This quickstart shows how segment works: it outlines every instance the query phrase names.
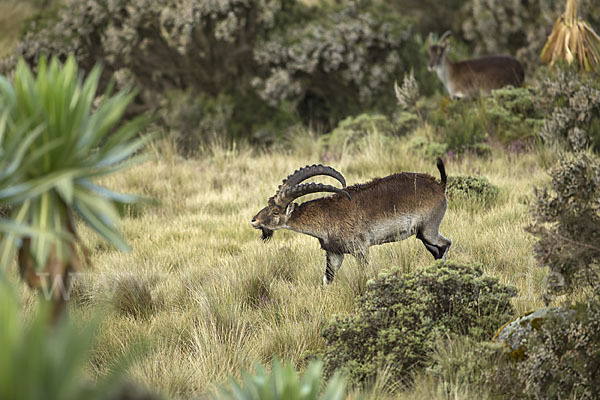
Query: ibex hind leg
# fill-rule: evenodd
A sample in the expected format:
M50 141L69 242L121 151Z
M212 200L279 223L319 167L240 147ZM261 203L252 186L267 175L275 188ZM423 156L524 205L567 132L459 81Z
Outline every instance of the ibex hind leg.
M438 232L428 235L424 232L417 232L417 238L421 240L429 252L433 255L434 259L441 259L445 260L450 247L452 243L451 239L446 238Z
M337 271L341 266L344 258L344 254L339 254L330 252L326 252L326 267L325 274L323 277L323 284L327 285L332 283L334 278Z

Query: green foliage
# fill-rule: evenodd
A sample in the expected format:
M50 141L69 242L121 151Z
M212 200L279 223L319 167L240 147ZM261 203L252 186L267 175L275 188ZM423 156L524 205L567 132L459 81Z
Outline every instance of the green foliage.
M32 317L24 317L16 295L6 281L0 279L0 345L2 352L0 359L0 392L3 398L29 400L44 398L50 400L113 399L118 394L121 380L127 363L124 359L113 365L112 371L93 384L86 379L85 369L90 361L95 337L99 327L98 321L86 323L83 327L71 321L63 320L58 324L50 327L51 311L47 303L41 302Z
M508 87L492 91L491 95L487 97L473 100L464 99L443 101L438 109L432 112L430 118L432 125L437 127L438 135L451 151L458 153L467 152L473 152L478 155L487 156L491 154L491 148L485 142L490 138L508 146L513 142L524 142L531 141L544 122L545 109L535 97L539 94L533 89Z
M95 67L84 82L72 57L62 67L55 57L48 65L42 57L35 76L22 60L18 65L13 83L0 76L0 164L3 168L0 177L0 203L10 206L10 219L18 224L27 226L39 234L32 235L30 246L16 238L28 236L17 230L7 229L2 241L2 267L9 265L9 257L15 241L19 241L23 250L30 254L38 270L57 262L64 267L64 263L71 263L71 267L76 268L74 246L77 242L72 212L76 211L89 226L118 248L124 250L129 248L115 226L120 217L114 204L138 201L139 197L115 193L93 183L93 179L113 173L129 165L137 159L131 157L147 143L149 139L136 136L147 120L142 117L134 119L118 128L122 116L135 93L125 90L113 95L109 89L95 108L93 104L101 71ZM56 264L51 267L61 269Z
M444 157L448 150L448 145L444 143L440 143L433 141L428 141L425 137L419 136L414 136L410 142L410 148L420 153L427 159L433 159L436 157Z
M348 117L341 121L335 129L321 138L330 152L332 152L338 156L347 152L355 152L364 147L366 139L374 134L386 136L391 136L396 134L396 128L385 115L379 114L370 114L366 113L353 117Z
M429 78L425 69L425 60L420 51L420 47L411 34L411 25L399 14L392 14L384 2L352 2L342 7L323 7L319 15L308 22L299 22L287 28L283 34L272 36L257 48L255 54L256 61L266 73L252 82L262 99L275 107L283 102L294 105L304 121L329 128L348 115L355 115L366 110L376 110L380 112L392 112L394 103L392 87L395 79L414 66L417 80Z
M382 272L376 279L369 281L366 293L357 300L357 309L355 314L336 317L323 332L327 345L325 360L327 373L339 369L347 373L353 382L362 383L374 380L378 372L386 368L392 381L406 381L410 372L431 364L431 352L434 342L439 335L450 334L466 335L478 340L489 338L497 327L510 318L514 311L509 299L516 294L514 288L499 284L497 279L483 276L480 266L471 267L454 263L440 261L425 269L403 276L398 270L391 272Z
M581 150L565 154L549 172L552 178L549 188L536 189L536 200L532 212L535 221L529 230L538 240L534 248L536 257L540 266L549 268L550 272L545 295L548 302L553 294L572 292L575 288L590 287L600 295L600 212L598 208L600 201L600 157Z
M291 364L282 364L276 359L272 365L271 373L267 372L263 366L257 364L255 374L251 375L245 372L242 373L242 385L232 380L229 388L221 387L219 395L213 398L223 400L233 399L240 400L339 400L345 398L346 386L345 380L340 376L333 377L327 384L323 391L321 390L322 382L322 371L323 363L319 361L313 361L308 366L301 378Z
M449 176L446 189L446 194L451 206L456 205L461 206L477 204L483 207L488 207L497 203L499 195L499 188L489 182L487 178L480 176L471 176L459 175L457 176Z
M174 140L180 152L187 156L193 156L205 145L223 142L223 133L227 133L227 137L241 140L245 137L254 143L269 144L278 139L286 129L300 122L294 112L287 112L282 108L278 109L269 106L256 97L252 92L242 95L235 96L222 93L215 97L204 93L195 94L191 92L174 91L168 94L159 112L161 122ZM249 132L253 135L247 138Z
M600 395L600 303L596 297L586 305L578 305L576 317L566 318L558 315L550 318L542 323L540 329L534 329L527 339L527 356L525 360L518 363L517 367L520 381L525 383L524 391L530 398L556 400L569 398L586 399L597 399Z
M491 136L505 144L518 140L527 140L533 138L535 134L541 127L543 123L544 114L536 99L537 94L534 90L527 88L514 88L510 87L494 90L493 89L491 97L485 99L484 107L487 119L486 125Z
M466 337L454 337L437 341L433 356L433 365L424 372L433 377L436 381L446 383L446 394L450 396L453 387L472 387L486 390L501 398L519 398L524 386L519 380L514 361L510 356L504 344L486 341L478 342Z
M52 54L62 58L73 53L82 67L88 71L100 59L106 69L101 81L102 88L113 75L119 87L132 83L141 89L132 112L147 109L158 110L166 103L171 105L160 112L169 125L174 120L173 114L181 114L184 119L174 125L181 146L190 144L194 152L198 140L212 139L214 126L221 128L217 133L231 139L245 138L258 143L268 143L281 135L280 131L300 121L328 130L346 116L372 109L391 113L393 105L391 88L395 78L415 65L421 67L415 71L417 78L426 82L425 62L420 45L413 37L410 24L382 4L363 2L346 7L333 6L309 7L298 1L241 0L216 2L176 0L167 4L160 0L146 0L139 2L94 0L87 2L67 0L66 5L57 12L35 20L17 48L17 53L33 64L41 54ZM204 111L193 113L190 104L164 93L184 94L198 107L206 106ZM4 63L4 70L9 71L16 62L15 56Z
M571 69L559 69L554 73L552 73L540 82L540 99L544 101L548 116L545 120L539 134L545 141L565 143L574 140L581 141L581 134L578 130L583 131L585 135L589 137L591 147L596 151L600 151L600 81L592 75L579 74ZM580 148L584 143L573 143Z
M462 153L468 151L474 151L477 146L488 139L488 135L486 131L485 117L482 117L481 110L476 100L460 100L450 100L441 104L441 106L431 114L430 121L432 125L437 127L438 133L444 143L447 144L449 150L456 153Z

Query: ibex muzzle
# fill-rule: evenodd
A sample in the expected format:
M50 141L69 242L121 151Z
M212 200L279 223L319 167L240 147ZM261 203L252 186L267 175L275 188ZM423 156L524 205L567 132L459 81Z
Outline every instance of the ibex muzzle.
M488 56L466 60L454 63L448 59L448 52L450 31L446 31L437 41L433 39L433 34L429 34L429 58L428 71L435 71L452 98L475 97L483 93L487 94L492 90L511 85L519 88L524 82L524 71L519 61L512 56L504 55Z
M438 157L437 166L441 175L441 183L425 173L402 173L375 179L367 183L347 187L344 177L333 168L321 165L307 166L296 171L285 179L273 197L268 200L268 205L257 213L251 222L253 227L261 230L263 240L269 240L276 229L288 229L316 237L325 251L327 258L324 283L331 283L337 270L341 266L345 254L352 254L364 262L368 262L369 246L402 240L414 235L421 240L427 249L436 259L445 258L452 241L438 233L447 205L445 193L446 175L443 162ZM328 175L338 180L343 188L317 183L302 184L306 179L319 175ZM301 196L319 192L331 192L335 195L309 201L299 205L293 201Z

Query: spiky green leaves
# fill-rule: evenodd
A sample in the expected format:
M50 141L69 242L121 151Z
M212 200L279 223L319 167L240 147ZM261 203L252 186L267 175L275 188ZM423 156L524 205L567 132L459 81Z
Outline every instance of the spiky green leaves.
M97 66L84 78L72 56L62 66L55 57L48 63L42 58L35 74L23 60L18 65L12 82L0 75L0 180L0 205L10 208L9 217L13 222L0 222L0 231L4 233L2 240L0 265L5 266L10 258L14 242L20 245L24 235L32 238L27 250L38 270L45 266L51 256L64 261L70 259L76 236L71 215L74 210L96 231L119 249L127 250L128 246L116 227L119 215L114 202L131 202L139 199L134 196L124 196L95 185L93 179L119 170L140 159L136 155L150 138L137 135L147 122L147 117L139 117L119 126L127 107L136 93L127 89L113 95L111 84L95 105L101 69Z

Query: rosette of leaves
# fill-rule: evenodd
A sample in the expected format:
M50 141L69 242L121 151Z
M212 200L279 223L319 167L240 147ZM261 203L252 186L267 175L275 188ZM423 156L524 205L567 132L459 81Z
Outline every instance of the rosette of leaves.
M7 218L12 222L0 225L2 236L0 247L0 268L7 268L17 246L19 271L30 287L39 288L48 283L42 279L44 273L51 282L56 278L67 284L68 274L81 268L81 242L77 235L75 215L120 250L129 250L128 246L116 227L120 216L116 204L139 201L140 197L115 193L94 183L95 179L118 171L141 159L136 154L150 139L137 135L147 122L147 118L139 117L119 126L123 114L136 93L129 90L123 90L113 95L109 86L96 108L94 103L101 72L99 67L94 68L84 81L72 56L62 66L55 57L48 63L42 57L35 76L24 61L19 62L12 82L0 76L0 202L9 209ZM58 290L53 293L57 314L64 300Z
M346 381L338 374L328 381L326 387L322 390L322 381L323 363L319 361L311 361L301 378L291 364L282 364L279 360L275 360L272 365L272 369L270 373L261 365L257 364L255 374L250 374L246 372L242 372L242 384L232 380L229 387L220 387L220 395L214 396L215 400L326 400L341 400L345 398L346 388Z

